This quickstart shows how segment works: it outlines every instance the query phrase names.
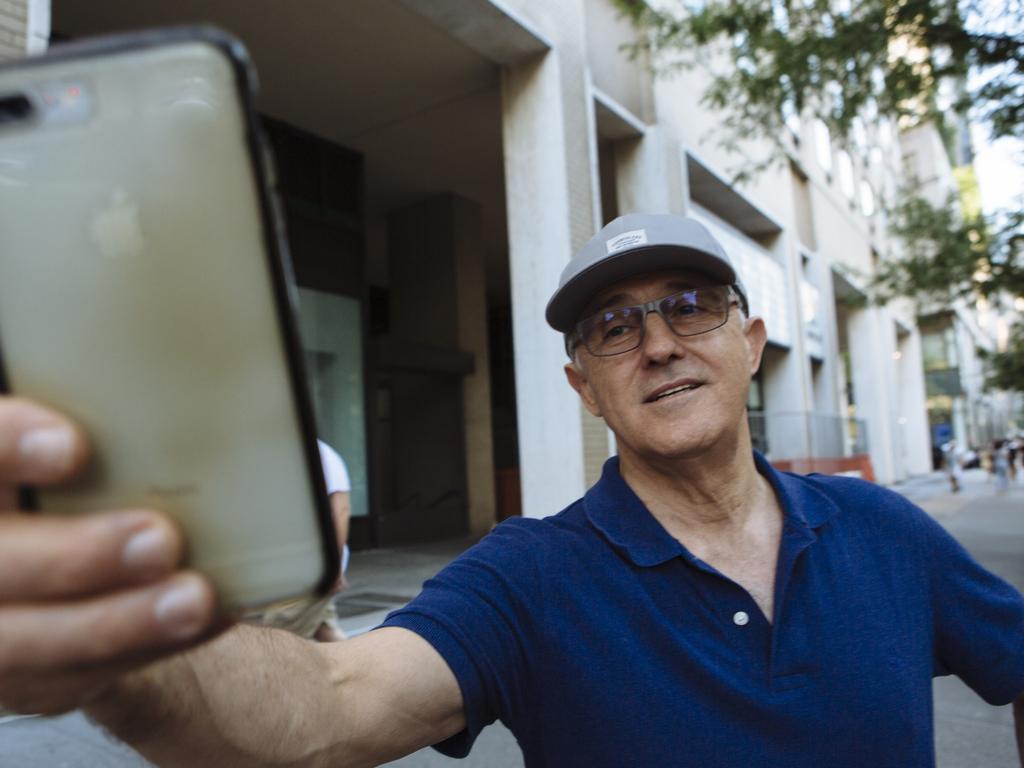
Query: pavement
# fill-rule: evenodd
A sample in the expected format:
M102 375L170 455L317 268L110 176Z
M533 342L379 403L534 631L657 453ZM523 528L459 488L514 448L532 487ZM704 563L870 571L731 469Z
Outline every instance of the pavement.
M999 493L982 470L967 471L962 492L953 494L943 473L930 473L893 486L936 518L985 565L1024 592L1024 476L1005 493ZM418 592L422 583L474 541L465 539L405 547L352 553L348 589L338 600L341 627L351 636L374 628L390 610L399 607ZM0 718L0 768L146 768L149 764L90 724L80 713L53 718ZM935 680L936 747L938 768L1017 768L1011 708L988 706L955 677ZM387 765L391 768L438 768L458 765L467 768L518 768L524 764L513 735L499 723L484 730L468 759L456 762L428 748Z

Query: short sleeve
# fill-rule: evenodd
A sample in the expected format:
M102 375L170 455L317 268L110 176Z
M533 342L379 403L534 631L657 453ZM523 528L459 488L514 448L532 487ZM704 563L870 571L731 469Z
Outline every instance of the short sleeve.
M325 482L328 495L339 492L349 492L351 488L350 480L345 463L336 451L323 441L317 440Z
M536 548L530 545L531 535L522 523L538 521L511 520L504 523L426 583L421 594L405 607L389 615L382 626L399 626L418 633L440 653L456 677L463 696L466 730L434 747L450 757L465 757L482 728L499 718L509 725L522 713L528 700L530 659L536 644L537 628L543 626Z
M999 706L1010 703L1024 692L1024 598L1017 589L982 566L951 536L929 517L927 535L935 642L935 675L956 674L988 703Z

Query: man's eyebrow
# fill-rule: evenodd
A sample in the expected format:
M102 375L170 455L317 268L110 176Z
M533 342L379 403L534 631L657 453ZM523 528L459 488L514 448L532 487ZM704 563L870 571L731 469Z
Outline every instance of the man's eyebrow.
M588 316L607 309L630 305L630 298L628 294L620 292L606 298L595 304L591 310L586 313ZM637 302L631 302L634 304Z
M626 306L634 306L641 303L627 293L619 292L608 297L594 304L584 315L588 317L604 310ZM666 296L685 291L708 287L714 284L701 279L695 280L686 280L680 279L667 281L663 287Z

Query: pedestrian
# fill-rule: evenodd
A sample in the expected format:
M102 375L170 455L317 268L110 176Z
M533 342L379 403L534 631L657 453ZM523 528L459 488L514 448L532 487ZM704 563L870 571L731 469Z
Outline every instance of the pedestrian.
M1021 452L1021 441L1018 437L1008 441L1008 459L1009 481L1016 482L1017 466L1017 459Z
M951 439L942 446L942 451L943 461L947 476L950 482L951 490L953 493L957 493L961 490L962 484L962 459L956 443L955 439Z
M998 439L993 441L992 448L992 462L993 472L995 479L997 492L1003 493L1008 489L1010 454L1008 443L1006 439Z
M896 493L856 478L796 475L777 471L752 450L745 403L766 343L765 324L749 312L745 290L721 245L695 220L675 216L633 214L609 223L569 262L547 309L547 321L566 338L566 377L586 408L614 431L619 452L585 496L550 518L507 520L427 583L419 596L373 631L341 643L313 644L269 628L236 627L186 654L178 654L219 627L211 591L199 575L174 570L180 540L162 516L148 516L149 566L132 571L120 559L127 524L115 514L71 521L8 515L0 547L0 700L18 710L56 712L79 706L158 765L378 765L431 743L447 755L464 756L483 727L499 718L515 733L527 766L784 766L791 767L934 766L932 677L955 673L992 705L1014 702L1018 736L1024 732L1024 596L981 566L926 514ZM81 462L83 443L60 416L23 402L0 401L0 475L9 483L63 479ZM33 439L32 425L47 425L50 437ZM61 579L68 569L86 578Z

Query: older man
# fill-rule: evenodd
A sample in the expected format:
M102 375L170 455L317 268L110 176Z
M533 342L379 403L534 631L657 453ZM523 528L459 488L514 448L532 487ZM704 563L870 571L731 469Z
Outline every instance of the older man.
M604 418L617 437L619 452L587 495L554 517L508 521L426 584L422 594L373 633L342 643L314 646L277 631L236 627L188 654L173 654L210 634L215 618L212 593L200 576L175 571L181 545L172 526L152 512L130 512L61 522L7 514L0 526L0 700L23 710L57 711L84 704L97 719L161 765L374 765L430 743L452 755L465 755L482 726L499 718L515 732L529 766L925 766L933 764L931 679L955 672L992 704L1015 702L1019 740L1024 712L1024 597L980 566L925 514L895 494L857 480L780 474L752 451L745 413L746 390L766 342L763 322L748 316L745 293L724 251L698 223L677 217L632 215L609 224L569 263L546 316L568 341L567 378L591 412ZM83 444L66 421L25 402L0 403L0 475L10 482L62 480L81 462Z

